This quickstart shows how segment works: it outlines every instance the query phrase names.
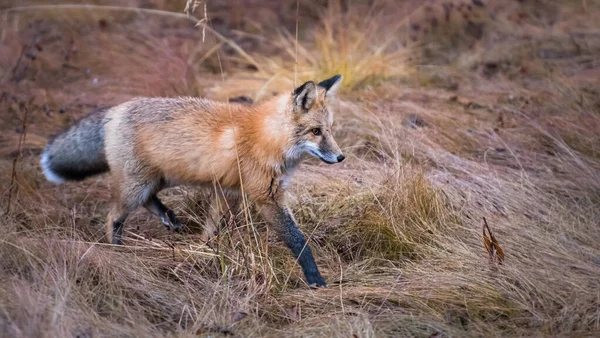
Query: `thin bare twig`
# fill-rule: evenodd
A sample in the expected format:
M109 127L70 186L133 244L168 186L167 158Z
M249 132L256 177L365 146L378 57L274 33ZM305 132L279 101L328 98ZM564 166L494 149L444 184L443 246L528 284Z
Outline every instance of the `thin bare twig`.
M32 106L33 98L24 106L24 114L21 120L21 126L22 132L19 137L17 152L16 156L13 160L12 166L11 181L9 186L8 201L7 200L6 214L9 214L12 200L13 193L17 194L18 190L18 185L16 182L17 168L17 164L22 155L22 146L25 141L26 136L26 132L27 120L30 107Z
M154 9L128 7L124 6L112 6L80 4L50 5L41 5L18 7L0 10L0 13L11 13L38 10L54 10L77 9L97 10L118 11L126 11L167 16L193 21L197 26L202 25L203 30L207 30L212 33L220 40L228 45L241 55L246 61L256 68L259 72L263 73L263 69L259 63L236 43L232 40L227 38L208 25L208 16L205 3L205 11L203 19L199 19L188 13L186 14Z

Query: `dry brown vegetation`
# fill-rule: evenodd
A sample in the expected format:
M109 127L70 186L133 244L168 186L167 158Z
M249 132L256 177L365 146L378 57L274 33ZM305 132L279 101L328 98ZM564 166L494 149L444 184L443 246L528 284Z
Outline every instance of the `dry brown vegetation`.
M57 6L62 2L12 0L0 3L0 258L0 337L77 337L308 336L331 337L595 336L600 334L600 2L591 0L443 1L209 1L206 34L194 22L204 17L202 1L190 18L183 15L185 1L128 1L129 9L114 7ZM44 180L37 161L48 137L95 107L116 104L136 95L198 95L222 100L242 95L258 100L310 78L320 79L340 72L347 78L336 111L336 137L348 159L341 165L327 165L310 159L296 172L289 198L298 221L330 286L320 291L307 288L297 264L256 213L229 218L229 224L214 242L201 242L202 226L207 207L205 192L183 187L163 192L163 200L183 218L187 227L185 234L169 234L155 217L140 209L126 224L126 246L117 248L103 243L102 233L109 200L109 184L103 176L58 187ZM481 236L484 216L505 254L503 265L490 261ZM121 1L84 1L96 5L124 6ZM297 73L295 35L298 20Z

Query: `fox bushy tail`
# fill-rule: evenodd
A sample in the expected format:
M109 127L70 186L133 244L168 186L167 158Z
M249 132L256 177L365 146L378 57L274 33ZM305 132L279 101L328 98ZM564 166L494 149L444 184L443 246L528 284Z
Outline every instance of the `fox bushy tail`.
M103 173L109 171L109 166L105 155L104 142L105 137L104 128L104 118L109 108L101 108L92 112L79 120L73 125L63 132L59 134L49 141L41 157L40 163L44 174L47 180L59 184L67 180L79 181L91 176Z

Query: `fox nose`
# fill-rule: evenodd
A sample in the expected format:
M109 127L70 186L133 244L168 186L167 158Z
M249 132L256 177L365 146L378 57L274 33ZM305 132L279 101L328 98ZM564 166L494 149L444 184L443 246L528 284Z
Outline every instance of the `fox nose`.
M338 163L343 161L345 158L346 157L342 154L343 155L338 155L337 158Z

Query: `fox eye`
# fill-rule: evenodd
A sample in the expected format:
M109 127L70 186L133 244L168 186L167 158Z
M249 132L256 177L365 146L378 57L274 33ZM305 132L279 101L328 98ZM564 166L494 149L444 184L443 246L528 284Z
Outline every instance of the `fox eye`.
M314 135L318 136L322 134L321 129L319 128L314 128L311 130Z

